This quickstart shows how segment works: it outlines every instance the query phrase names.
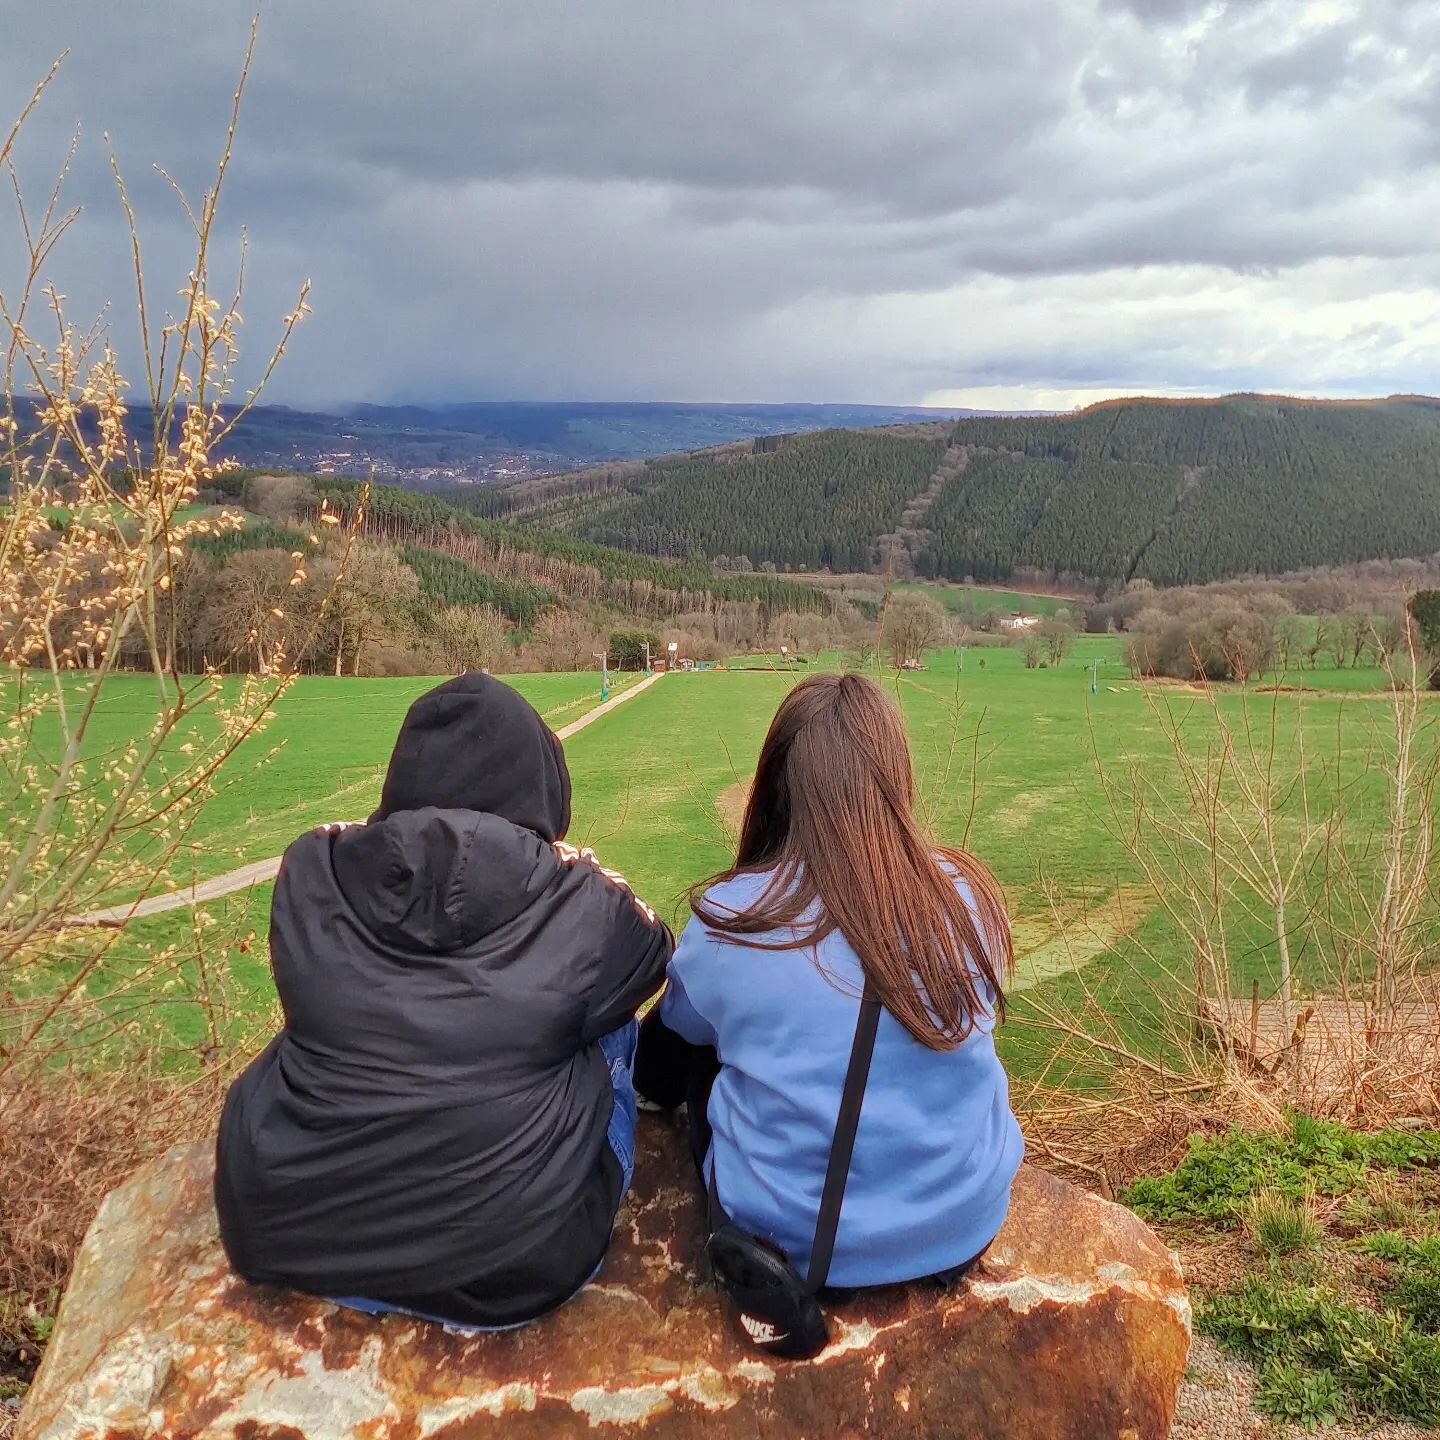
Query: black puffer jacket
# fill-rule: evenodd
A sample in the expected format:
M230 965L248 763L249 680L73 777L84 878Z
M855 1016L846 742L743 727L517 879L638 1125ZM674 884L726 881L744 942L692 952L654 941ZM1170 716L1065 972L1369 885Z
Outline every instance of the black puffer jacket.
M380 809L369 824L307 833L287 850L275 888L269 944L286 1027L231 1088L218 1136L216 1194L222 1236L234 1267L247 1278L330 1296L364 1296L473 1324L502 1324L534 1318L579 1289L603 1255L620 1197L623 1175L606 1141L613 1092L597 1038L623 1024L661 984L672 944L669 932L588 860L564 860L552 846L569 824L569 783L559 743L520 695L489 677L466 675L421 698L410 710L392 758Z

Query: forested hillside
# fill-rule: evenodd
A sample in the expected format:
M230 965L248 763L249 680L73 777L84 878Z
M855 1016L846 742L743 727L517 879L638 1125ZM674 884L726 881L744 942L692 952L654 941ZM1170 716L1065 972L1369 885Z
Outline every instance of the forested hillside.
M928 426L901 433L843 430L788 437L766 454L767 441L714 453L680 456L528 484L516 494L479 492L475 500L494 513L520 513L530 522L607 545L658 556L740 558L757 567L768 561L793 568L851 570L866 569L876 536L898 524L908 500L925 488L944 451L947 427Z
M563 534L478 518L444 499L379 484L371 489L365 533L384 541L449 553L490 574L548 587L564 597L601 600L633 611L669 615L729 602L755 605L764 616L787 610L829 613L830 601L820 589L797 581L766 575L718 575L701 558L686 564L670 563ZM330 500L342 515L348 513L363 489L357 482L317 477L310 481L315 493Z
M1016 567L1176 584L1390 556L1424 554L1440 548L1440 402L1421 400L1363 404L1318 404L1237 396L1219 403L1126 403L1096 407L1077 416L1050 420L980 420L960 422L956 437L991 454L980 453L958 482L947 487L929 513L934 569L947 577L1008 575Z
M537 481L476 496L471 503L542 527L652 555L718 557L730 564L854 570L884 566L953 579L1003 580L1019 573L1100 580L1146 579L1169 585L1440 551L1440 401L1405 397L1373 402L1316 402L1239 395L1215 402L1123 401L1053 418L974 418L943 427L877 432L832 431L747 446Z

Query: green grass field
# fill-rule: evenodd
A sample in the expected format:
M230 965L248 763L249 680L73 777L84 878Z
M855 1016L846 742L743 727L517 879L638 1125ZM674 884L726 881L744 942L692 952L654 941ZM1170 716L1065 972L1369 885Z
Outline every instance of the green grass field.
M218 514L224 507L191 503L179 507L174 514L174 522L181 523L208 514ZM43 512L50 521L62 526L70 521L78 512L70 506L62 505L43 506ZM117 502L98 511L94 510L83 512L90 515L121 513L122 508Z
M962 674L953 651L933 653L926 671L882 678L903 709L914 748L921 807L940 839L967 845L991 866L1005 887L1016 930L1018 1017L1027 997L1079 999L1081 983L1136 1045L1153 1049L1156 997L1167 965L1186 968L1182 947L1113 834L1099 776L1121 777L1132 765L1166 783L1174 765L1160 719L1170 713L1202 745L1215 724L1204 697L1184 686L1147 687L1130 680L1115 637L1083 637L1060 667L1027 671L1016 649L968 650ZM747 782L771 715L788 689L827 661L787 670L726 670L673 675L567 742L574 789L573 841L592 845L673 923L684 923L688 887L727 864ZM325 820L362 818L374 807L391 741L409 702L434 681L309 678L296 684L266 735L241 756L208 811L188 862L202 876L278 852L299 832ZM1381 672L1321 670L1290 678L1302 689L1277 695L1263 687L1223 692L1219 711L1235 724L1248 712L1258 729L1276 722L1276 752L1293 757L1296 719L1303 718L1307 745L1358 772L1387 715ZM557 729L596 703L594 676L535 675L513 681ZM132 921L112 963L123 969L126 944L183 942L193 923L190 911ZM267 1012L272 996L263 942L233 961L248 1009ZM146 695L128 680L106 699L101 722L116 737L144 723ZM269 885L207 906L211 914L264 936ZM1259 926L1232 958L1237 980L1272 983L1273 939ZM1350 812L1359 828L1380 818L1383 800L1375 778L1348 772ZM1022 1073L1045 1064L1044 1048L1028 1054L1022 1025L1006 1048ZM199 1018L177 1006L169 1021L181 1040L198 1038Z
M993 609L1042 614L1050 614L1063 607L1082 611L1086 601L1058 596L1016 591L995 587L937 582L912 582L895 585L896 591L920 593L939 601L948 612L972 612Z
M177 887L280 852L297 833L328 820L365 818L374 807L395 733L410 701L439 682L436 678L360 679L302 675L282 699L273 722L241 746L222 773L217 791L170 868ZM88 733L87 754L106 753L146 730L155 716L156 694L152 678L121 673L108 680ZM599 703L597 675L583 674L527 674L507 678L558 731ZM174 747L208 726L202 713L193 726L175 734ZM612 694L639 677L613 676Z
M328 820L365 818L375 807L393 739L409 703L437 683L436 678L361 679L302 676L278 708L276 720L238 754L193 841L187 863L200 878L280 852L299 832ZM599 703L597 676L586 674L529 674L507 678L537 709L553 729L561 729ZM616 693L636 677L624 676L611 689Z

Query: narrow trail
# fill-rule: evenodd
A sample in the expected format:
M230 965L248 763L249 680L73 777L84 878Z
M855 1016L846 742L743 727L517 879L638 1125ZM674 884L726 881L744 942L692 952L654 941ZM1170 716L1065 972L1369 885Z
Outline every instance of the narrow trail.
M68 927L121 926L130 920L195 906L273 880L278 872L282 856L274 856L241 866L179 890L146 897L139 900L66 917L61 923ZM664 673L655 673L628 687L554 733L564 742L617 707L629 701L662 679Z
M945 450L924 489L906 502L895 531L880 535L874 542L881 570L886 574L895 556L903 554L907 557L907 564L913 573L915 553L930 539L929 533L922 528L924 518L949 481L963 474L977 448L962 444L952 444Z
M590 710L573 722L556 732L558 738L563 741L568 739L617 707L629 701L664 678L664 671L650 675Z

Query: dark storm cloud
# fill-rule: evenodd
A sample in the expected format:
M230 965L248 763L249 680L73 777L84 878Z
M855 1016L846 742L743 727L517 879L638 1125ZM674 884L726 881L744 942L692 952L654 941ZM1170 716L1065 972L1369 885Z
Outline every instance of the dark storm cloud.
M1187 22L1209 10L1232 14L1264 4L1266 0L1101 0L1101 11L1123 11L1145 22L1172 25Z
M727 0L529 0L523 5L417 0L402 8L360 0L294 0L265 14L225 216L251 233L251 319L279 316L300 277L314 275L316 314L272 393L292 399L493 394L910 400L955 387L1226 386L1264 366L1275 389L1440 364L1437 338L1417 330L1440 272L1440 102L1433 71L1440 17L1422 0L897 0ZM96 0L1 1L0 112L11 109L59 48L74 54L27 137L24 173L33 180L58 156L77 118L87 133L73 188L90 212L58 266L75 303L92 305L120 289L124 255L97 137L107 128L132 175L158 265L183 275L184 231L151 160L198 189L219 144L246 23L232 0L119 6ZM1360 286L1414 297L1411 325L1388 319L1362 341L1349 311ZM1300 294L1348 351L1333 362L1297 317ZM1138 272L1153 277L1117 334L1109 303ZM1226 307L1192 303L1217 272L1243 280ZM13 238L0 227L0 285L6 280ZM1073 299L1065 334L1043 312ZM1328 290L1305 279L1327 265Z
M1260 58L1243 73L1244 91L1253 104L1262 104L1275 99L1293 97L1314 101L1334 92L1345 83L1372 84L1378 77L1382 61L1376 53L1366 54L1361 48L1365 36L1358 25L1334 25L1284 49Z
M1208 0L1101 0L1101 11L1123 11L1145 20L1166 23L1176 23L1205 8Z

